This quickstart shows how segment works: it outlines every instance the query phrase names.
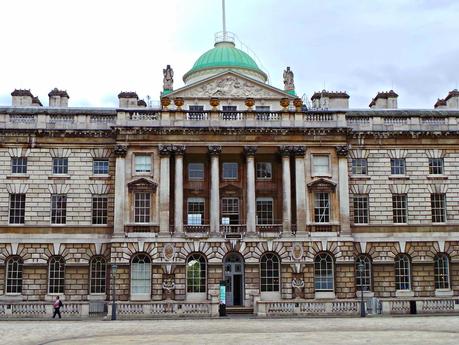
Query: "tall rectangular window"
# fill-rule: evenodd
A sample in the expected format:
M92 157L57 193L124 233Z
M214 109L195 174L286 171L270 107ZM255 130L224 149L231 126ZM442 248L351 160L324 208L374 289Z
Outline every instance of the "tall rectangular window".
M369 220L369 210L368 195L363 194L359 195L357 194L353 196L354 216L354 223L357 224L368 224Z
M26 195L24 194L10 194L10 202L9 219L9 223L12 224L24 224L25 222L25 207Z
M405 175L406 173L406 164L405 159L401 158L394 158L396 159L391 159L391 174L394 175Z
M107 224L108 206L108 199L106 195L93 195L92 200L92 224L98 225Z
M51 224L66 224L66 216L67 196L64 194L52 194L51 199Z
M429 174L434 175L439 175L444 174L444 159L442 158L430 158L429 161Z
M329 223L330 221L330 202L329 197L330 199L329 193L323 192L316 192L314 195L315 199L314 200L314 221L317 223Z
M96 175L107 175L109 172L109 160L107 159L94 159L93 162L93 174Z
M151 194L147 192L135 192L134 195L134 223L149 223L150 221L151 196Z
M188 225L203 225L204 223L204 217L205 203L204 198L188 198L187 203L187 219Z
M223 175L223 179L228 180L236 180L238 177L238 163L234 162L224 162L222 165Z
M203 180L204 178L204 164L202 163L189 163L188 166L188 172L189 180Z
M272 166L271 162L257 162L256 165L256 178L260 180L271 180L272 178Z
M204 120L208 117L205 116L208 114L204 113L204 106L200 105L190 105L187 119L190 120Z
M446 222L446 194L440 193L434 193L436 194L431 194L431 202L432 222L435 223L442 223Z
M151 155L135 155L135 172L138 173L150 173L151 171Z
M393 216L393 223L407 223L407 195L405 194L394 194L393 196L392 194Z
M221 205L221 210L222 224L226 225L233 224L239 224L239 198L231 197L224 197L226 198L222 198Z
M271 198L257 198L256 201L256 218L257 224L262 225L266 225L272 224L274 223L273 210L273 199Z
M11 160L11 173L14 174L26 174L27 172L27 157L12 157Z
M352 159L352 174L355 175L367 175L368 173L367 159L363 158L355 158L357 159Z
M325 176L330 175L329 162L329 156L327 155L314 155L313 157L312 155L313 165L312 163L313 169L313 175L316 176Z
M62 157L60 158L53 158L53 174L68 174L68 158Z

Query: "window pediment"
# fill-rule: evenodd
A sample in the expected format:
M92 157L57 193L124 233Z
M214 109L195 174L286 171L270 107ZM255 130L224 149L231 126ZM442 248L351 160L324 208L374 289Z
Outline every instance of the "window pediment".
M237 195L239 195L241 192L241 188L238 187L238 186L231 184L229 184L221 188L221 193L228 196Z
M337 184L334 182L323 178L319 178L307 184L308 190L311 191L322 192L320 191L329 192L334 192Z
M128 183L128 190L130 191L134 190L139 191L144 191L155 192L157 188L157 183L149 179L145 178L138 178Z

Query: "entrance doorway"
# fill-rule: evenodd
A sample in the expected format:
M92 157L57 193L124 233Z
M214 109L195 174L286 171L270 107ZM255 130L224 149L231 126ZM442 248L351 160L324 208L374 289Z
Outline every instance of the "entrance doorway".
M238 253L230 253L225 257L223 267L224 265L224 277L226 284L226 306L243 306L244 294L243 288L244 286L244 265L242 256Z

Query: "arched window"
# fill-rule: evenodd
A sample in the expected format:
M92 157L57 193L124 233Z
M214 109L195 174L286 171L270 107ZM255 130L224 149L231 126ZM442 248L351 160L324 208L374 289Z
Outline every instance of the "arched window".
M372 271L372 265L370 257L366 255L362 254L357 257L355 261L356 267L355 266L356 276L356 289L359 291L371 291ZM363 265L364 270L361 270L361 265Z
M48 284L48 294L60 294L64 293L65 273L65 261L63 257L59 256L54 256L49 259L49 264L48 262L49 267Z
M104 294L106 291L106 259L102 256L95 256L90 262L90 294Z
M279 288L280 282L280 262L279 258L276 254L272 253L266 253L261 257L260 262L261 267L260 271L261 285L261 292L278 292L280 287Z
M22 258L18 256L15 256L8 259L6 263L6 294L22 294L22 280L23 262Z
M317 254L314 260L315 284L315 291L334 291L334 261L332 256L328 253L323 252L318 254Z
M405 254L399 254L395 259L395 281L397 290L411 290L411 264L409 256Z
M440 253L435 256L434 261L434 269L435 289L450 289L449 263L449 258L447 254Z
M146 254L136 254L132 259L131 264L131 295L137 295L138 297L147 298L151 295L151 261L150 257Z
M202 254L198 253L193 253L188 257L186 266L187 288L187 293L206 293L206 259Z

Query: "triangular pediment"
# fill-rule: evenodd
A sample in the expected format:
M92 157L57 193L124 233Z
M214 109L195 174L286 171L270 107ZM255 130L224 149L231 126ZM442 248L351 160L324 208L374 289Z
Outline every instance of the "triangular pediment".
M128 190L130 191L135 190L150 191L155 192L157 188L157 184L153 181L147 178L142 177L134 180L128 183Z
M278 99L286 97L291 99L295 98L287 93L270 85L263 83L239 73L232 71L227 71L197 82L183 87L168 94L168 97L173 98L180 97L185 98L210 98L212 97L234 99L258 98L267 99Z

